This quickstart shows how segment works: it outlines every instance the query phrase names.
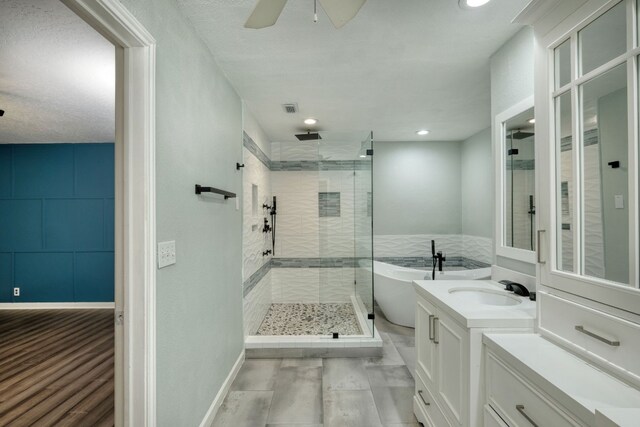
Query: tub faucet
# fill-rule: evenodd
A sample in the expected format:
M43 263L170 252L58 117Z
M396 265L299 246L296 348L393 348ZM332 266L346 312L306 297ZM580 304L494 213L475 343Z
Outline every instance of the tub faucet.
M433 269L432 272L432 280L435 280L435 276L436 266L437 264L438 270L438 271L442 272L443 262L446 261L446 258L441 251L436 252L435 247L435 240L431 240L432 258Z

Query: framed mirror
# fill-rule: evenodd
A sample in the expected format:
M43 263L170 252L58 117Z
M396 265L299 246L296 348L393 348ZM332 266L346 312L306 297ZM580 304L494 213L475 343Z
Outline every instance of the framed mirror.
M496 116L494 142L494 153L496 176L496 224L495 229L496 255L530 263L535 263L536 239L535 153L535 124L533 98L529 98Z

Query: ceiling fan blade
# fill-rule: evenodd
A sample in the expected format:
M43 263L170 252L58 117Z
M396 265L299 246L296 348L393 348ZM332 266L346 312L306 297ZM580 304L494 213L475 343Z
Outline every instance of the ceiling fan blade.
M323 8L336 28L340 28L356 16L366 0L319 0Z
M248 28L257 29L269 27L275 24L288 0L258 0L251 14L243 27Z

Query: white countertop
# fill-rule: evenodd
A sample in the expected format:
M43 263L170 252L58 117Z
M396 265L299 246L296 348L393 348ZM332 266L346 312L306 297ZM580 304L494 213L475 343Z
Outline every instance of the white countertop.
M595 416L596 410L614 414L619 410L627 408L640 408L640 391L607 374L537 334L530 333L502 334L484 334L483 341L491 350L513 367L525 377L538 386L572 413L591 425L595 425ZM622 426L639 426L640 422L637 416L633 420L636 424L618 424ZM623 418L628 415L621 412L616 415ZM609 427L617 424L600 424Z
M413 282L415 291L446 312L464 326L471 328L490 328L494 327L525 328L534 328L536 313L535 302L526 297L520 297L510 292L503 291L504 286L495 281L487 280L443 280L439 281L419 280ZM499 291L507 295L513 296L521 300L521 304L510 306L500 306L480 304L470 304L457 298L455 294L448 292L454 288L465 288L486 289L494 291Z
M597 410L596 415L596 427L637 427L640 423L640 408L632 408L616 409L608 408L604 409L602 408Z

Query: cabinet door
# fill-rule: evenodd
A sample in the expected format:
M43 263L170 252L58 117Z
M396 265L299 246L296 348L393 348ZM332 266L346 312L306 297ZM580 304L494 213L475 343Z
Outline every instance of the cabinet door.
M416 306L416 368L420 370L421 375L425 381L425 385L433 391L435 388L435 346L433 340L434 336L433 325L436 314L436 308L422 298L418 298Z
M437 388L439 396L451 421L457 426L465 426L468 422L468 393L469 341L467 331L449 317L439 312L434 323L434 327L437 356Z
M492 408L485 404L484 415L484 427L509 427L495 412Z

